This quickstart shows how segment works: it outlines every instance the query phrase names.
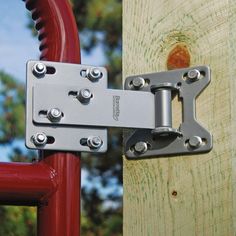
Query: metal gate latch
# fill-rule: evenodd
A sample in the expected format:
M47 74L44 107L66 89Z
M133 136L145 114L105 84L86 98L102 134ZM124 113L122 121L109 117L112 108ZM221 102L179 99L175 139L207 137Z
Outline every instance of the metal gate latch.
M140 157L198 153L210 151L212 147L212 135L196 121L195 108L195 99L210 82L210 71L208 67L201 66L170 71L132 76L127 78L124 86L125 90L107 89L107 72L105 68L84 65L38 61L29 61L27 65L27 88L26 121L26 147L34 149L41 149L96 152L105 152L107 148L107 127L116 127L131 128L131 132L126 132L124 140L124 152L127 157L136 159ZM172 127L172 99L177 94L182 103L182 122L178 128Z

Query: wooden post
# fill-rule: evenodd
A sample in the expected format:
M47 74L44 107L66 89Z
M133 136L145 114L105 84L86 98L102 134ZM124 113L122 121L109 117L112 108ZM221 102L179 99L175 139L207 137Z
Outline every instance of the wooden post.
M212 71L212 82L197 100L197 119L214 134L213 150L207 154L188 156L179 156L168 158L158 158L136 161L130 161L124 158L124 236L168 236L173 235L186 236L197 235L216 236L236 235L236 127L236 1L216 0L195 0L191 1L181 0L123 0L123 78L135 74L154 72L177 68L206 64L210 66ZM176 128L181 114L181 106L175 100L173 110Z

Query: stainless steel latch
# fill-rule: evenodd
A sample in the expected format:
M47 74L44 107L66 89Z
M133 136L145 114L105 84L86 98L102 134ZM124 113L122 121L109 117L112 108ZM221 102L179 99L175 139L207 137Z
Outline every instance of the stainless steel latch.
M204 152L211 150L212 146L212 135L196 121L195 108L195 99L210 82L210 71L208 67L204 66L128 77L125 82L125 90L107 89L107 73L105 68L62 63L31 61L27 64L27 109L26 122L26 144L28 148L44 149L97 152L105 152L107 148L107 127L115 127L132 128L132 132L124 139L124 150L126 156L132 158ZM172 97L177 94L182 101L183 107L183 120L179 127L172 127Z

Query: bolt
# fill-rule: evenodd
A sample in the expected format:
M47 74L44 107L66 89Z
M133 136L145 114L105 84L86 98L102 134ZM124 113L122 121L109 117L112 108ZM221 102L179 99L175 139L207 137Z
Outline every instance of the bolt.
M144 78L140 77L137 77L133 79L132 82L134 88L137 89L143 88L145 84L145 82Z
M58 122L60 121L62 117L62 113L60 109L56 108L52 108L52 109L48 111L47 116L50 121L54 122Z
M191 80L199 80L201 75L200 71L196 69L191 69L193 70L189 70L187 74L187 77Z
M36 63L33 67L33 72L35 75L36 76L39 78L44 76L46 73L47 69L45 65L43 63L39 62L40 63Z
M193 148L199 148L202 144L203 143L201 137L197 136L192 136L189 140L189 145Z
M147 143L142 141L140 141L136 143L134 147L134 149L137 153L141 154L145 153L148 149Z
M92 94L90 90L86 88L84 89L83 89L79 91L79 95L77 95L77 99L82 103L86 103L85 104L89 102L92 96Z
M43 133L36 133L36 134L32 136L33 143L37 146L44 146L47 142L47 136Z
M97 81L98 79L102 78L103 75L99 68L90 68L92 69L87 69L86 72L86 77L91 80L93 81Z
M92 136L88 138L87 141L87 145L92 149L98 149L102 146L103 142L101 138L98 136Z

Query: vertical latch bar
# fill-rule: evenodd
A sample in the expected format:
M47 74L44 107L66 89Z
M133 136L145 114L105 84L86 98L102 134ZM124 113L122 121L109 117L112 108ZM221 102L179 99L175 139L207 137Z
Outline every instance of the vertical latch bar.
M155 127L172 127L172 106L171 102L172 100L171 95L171 91L166 89L159 89L155 91Z

